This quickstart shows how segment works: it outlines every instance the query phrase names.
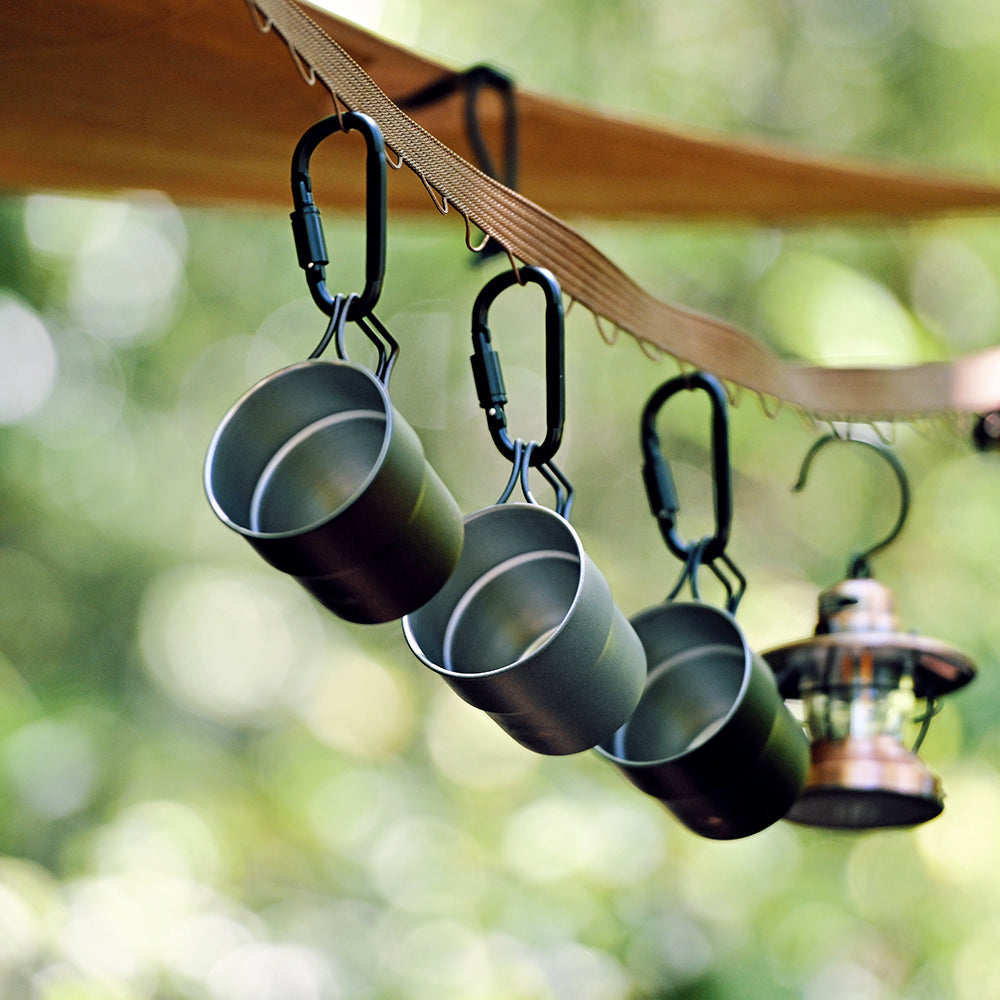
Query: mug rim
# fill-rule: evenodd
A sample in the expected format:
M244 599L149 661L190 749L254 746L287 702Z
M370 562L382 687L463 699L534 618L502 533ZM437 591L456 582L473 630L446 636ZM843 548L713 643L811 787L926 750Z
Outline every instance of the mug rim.
M577 581L573 597L563 614L558 626L551 630L543 642L513 661L489 670L471 672L452 669L434 661L427 655L413 633L412 618L424 609L419 608L402 618L402 627L407 645L423 664L445 678L466 679L470 682L497 677L524 666L547 650L565 630L574 609L579 605L585 585L587 556L578 533L564 516L542 504L517 501L493 504L479 509L464 517L462 522L465 539L463 554L469 549L468 526L475 521L494 513L507 510L528 510L540 512L543 516L554 518L567 531L576 549ZM457 609L472 589L480 589L483 576L479 578L459 596L449 616L449 626ZM543 556L546 550L528 550L520 555L536 558ZM518 556L511 556L492 568L492 573L509 564ZM448 631L447 627L441 641L445 644Z
M394 408L385 385L370 369L350 361L317 358L299 361L275 370L259 380L241 394L230 406L215 429L207 449L203 472L204 489L209 503L217 517L228 527L247 538L266 540L278 540L298 537L329 523L365 493L382 466L390 446L394 424ZM226 512L217 498L213 485L213 462L223 437L245 403L271 383L296 371L321 367L352 371L366 377L379 394L385 416L383 437L378 453L362 483L332 511L309 524L281 531L262 531L239 523Z
M621 756L606 747L627 728L631 719L627 720L616 732L594 747L595 751L614 764L631 769L646 769L676 764L697 751L720 730L728 724L742 704L753 675L754 653L734 616L723 608L701 601L665 601L635 614L628 620L642 641L642 633L637 623L659 616L665 611L698 609L699 613L705 610L717 613L731 626L740 640L743 652L743 664L741 682L726 713L710 725L716 727L712 735L689 745L677 753L653 759L633 759ZM680 651L674 658L700 654L707 646ZM647 677L659 665L647 662Z

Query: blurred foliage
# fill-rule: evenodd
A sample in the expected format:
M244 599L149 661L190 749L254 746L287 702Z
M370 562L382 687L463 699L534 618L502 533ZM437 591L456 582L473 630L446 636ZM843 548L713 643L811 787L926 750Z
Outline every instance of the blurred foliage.
M445 689L406 649L397 625L353 628L325 613L213 518L200 486L205 447L222 413L254 381L311 351L326 325L308 299L284 216L179 209L153 193L118 202L44 196L0 202L0 883L0 993L43 1000L614 1000L849 997L853 1000L990 1000L1000 984L1000 754L997 589L999 464L973 451L962 423L886 428L913 482L914 508L902 538L875 561L876 575L896 591L903 625L965 649L982 668L974 685L948 700L923 749L949 791L944 816L920 829L844 836L780 824L743 842L700 841L590 753L559 760L532 756ZM340 10L456 65L493 61L527 86L571 99L845 153L908 157L931 166L991 170L995 158L1000 14L983 0L835 0L563 1L486 6L388 0ZM601 249L655 294L743 323L784 355L830 363L909 363L950 356L1000 341L1000 234L994 221L961 219L887 229L822 227L798 231L578 222ZM748 393L731 412L736 511L731 553L751 580L739 619L757 650L811 633L818 590L842 578L850 553L885 532L895 515L895 482L866 448L824 454L801 497L789 491L817 427L784 410L771 420ZM504 263L472 264L454 219L389 219L389 269L379 315L404 345L392 394L466 512L494 501L507 477L490 444L468 373L468 314L478 287ZM582 308L568 316L568 422L560 463L578 488L573 522L628 615L663 599L680 569L661 544L638 479L637 417L641 401L676 368L651 362L628 340L606 347ZM542 422L540 318L529 295L504 297L490 317L502 345L512 427L529 437ZM682 499L681 531L696 538L710 525L706 411L696 398L673 402L660 427ZM363 253L358 219L325 219L335 276Z

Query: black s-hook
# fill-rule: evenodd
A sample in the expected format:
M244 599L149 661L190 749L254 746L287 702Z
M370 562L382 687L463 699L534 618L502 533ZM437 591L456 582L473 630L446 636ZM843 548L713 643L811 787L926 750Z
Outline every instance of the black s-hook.
M797 481L793 487L793 492L800 492L804 489L812 462L818 452L829 443L833 441L865 445L873 449L888 463L895 475L900 489L900 503L898 515L895 523L886 536L863 551L852 556L849 564L848 575L851 579L865 579L871 576L870 558L882 550L898 537L906 521L910 505L910 488L904 468L895 454L888 448L881 444L861 438L843 437L837 434L828 434L818 439L811 447L804 457Z

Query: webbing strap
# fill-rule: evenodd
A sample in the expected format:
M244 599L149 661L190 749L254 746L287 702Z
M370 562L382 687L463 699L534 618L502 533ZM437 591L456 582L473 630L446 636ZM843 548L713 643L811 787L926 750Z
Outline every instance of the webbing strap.
M467 243L470 222L500 243L514 260L553 271L564 292L614 328L632 335L647 352L661 351L724 380L824 419L891 421L939 415L978 414L1000 408L1000 347L969 354L952 361L901 367L843 368L795 365L783 361L750 334L719 319L660 300L645 291L570 226L474 167L420 126L386 96L365 70L293 0L247 0L260 28L280 33L308 78L319 80L334 97L334 105L365 113L377 121L389 149L423 180L440 212L452 206L465 218Z

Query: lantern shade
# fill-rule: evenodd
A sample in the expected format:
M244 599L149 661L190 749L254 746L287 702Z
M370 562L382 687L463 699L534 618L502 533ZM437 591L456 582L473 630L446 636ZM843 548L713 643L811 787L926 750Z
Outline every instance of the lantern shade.
M902 741L906 724L913 715L915 704L912 677L912 658L905 655L876 657L871 647L836 647L828 644L816 652L826 651L825 662L813 674L800 676L799 695L804 703L807 727L814 740L833 741L851 739L866 741L883 734Z
M907 661L915 698L936 698L962 687L975 677L976 669L972 661L963 653L943 642L900 631L890 589L873 579L849 579L823 591L819 598L819 619L814 636L775 648L763 654L774 672L782 694L787 699L801 697L803 683L820 676L827 667L832 652L855 657L871 656L873 674L879 678L896 670L901 674L905 671L893 664Z

